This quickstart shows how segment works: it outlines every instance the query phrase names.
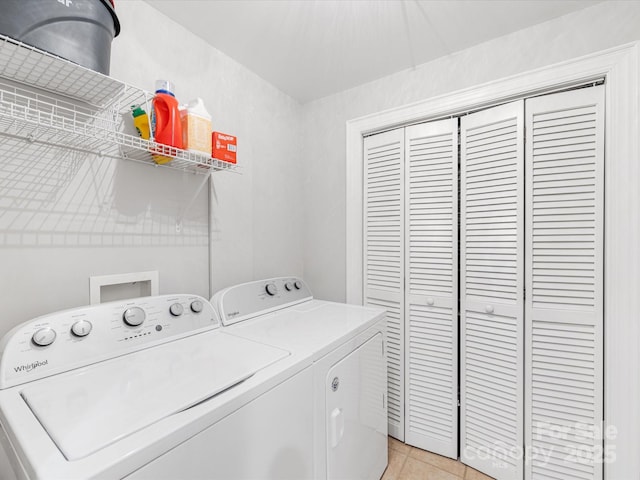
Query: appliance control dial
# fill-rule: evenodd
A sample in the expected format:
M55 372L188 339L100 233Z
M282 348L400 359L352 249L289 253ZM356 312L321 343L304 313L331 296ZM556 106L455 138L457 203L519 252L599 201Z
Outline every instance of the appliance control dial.
M191 303L190 308L194 313L198 313L202 312L203 308L203 304L201 301L197 300L196 300Z
M296 280L294 283L294 286L296 290L298 290L302 288L302 285L300 281Z
M171 315L175 316L177 317L182 315L184 311L183 305L179 303L175 303L171 305L169 310L170 310Z
M273 296L277 293L277 288L275 284L273 283L269 283L265 286L265 290L268 295Z
M144 321L146 317L146 313L142 308L138 307L132 307L128 309L123 313L123 319L126 324L133 327L141 325Z
M43 347L46 346L51 345L54 341L56 337L56 333L52 328L46 327L38 330L34 333L32 337L32 341L35 345Z
M285 284L285 288L288 292L289 291L293 290L294 287L292 282L286 282Z
M71 326L71 333L77 337L85 337L90 333L92 329L92 325L89 321L85 320L80 320L76 322Z

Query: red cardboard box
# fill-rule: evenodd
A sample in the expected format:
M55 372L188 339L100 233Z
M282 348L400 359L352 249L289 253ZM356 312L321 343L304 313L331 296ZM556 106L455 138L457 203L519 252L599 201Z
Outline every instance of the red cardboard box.
M236 163L237 139L235 136L230 135L219 132L212 132L212 156L213 158L231 163Z

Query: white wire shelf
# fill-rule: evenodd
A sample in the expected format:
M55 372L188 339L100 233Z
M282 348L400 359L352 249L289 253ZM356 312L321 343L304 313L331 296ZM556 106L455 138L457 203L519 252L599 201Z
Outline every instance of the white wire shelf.
M238 172L238 167L234 164L214 159L206 154L178 149L143 139L136 135L132 125L130 105L144 105L148 112L152 94L47 53L0 35L0 76L9 82L0 82L0 135L25 140L25 145L31 143L48 145L115 158L120 158L155 165L151 152L174 159L160 167L202 174L220 170ZM3 148L2 153L12 154ZM4 142L5 146L16 142Z
M106 107L115 98L119 97L126 87L124 83L112 78L15 40L0 34L0 77L35 87L74 99L80 100L96 107Z

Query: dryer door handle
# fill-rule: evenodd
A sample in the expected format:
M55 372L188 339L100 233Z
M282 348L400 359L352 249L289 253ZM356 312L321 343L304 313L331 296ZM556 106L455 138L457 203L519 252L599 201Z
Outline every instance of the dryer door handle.
M331 412L330 419L330 425L331 430L330 434L331 442L331 447L334 448L339 444L344 434L344 416L342 408L336 408Z

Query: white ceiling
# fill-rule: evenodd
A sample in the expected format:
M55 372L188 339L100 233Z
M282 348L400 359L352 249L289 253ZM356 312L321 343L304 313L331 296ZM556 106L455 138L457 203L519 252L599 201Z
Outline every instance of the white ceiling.
M253 0L147 0L151 5L302 103L359 85L401 70L409 68L506 34L596 4L599 0Z

